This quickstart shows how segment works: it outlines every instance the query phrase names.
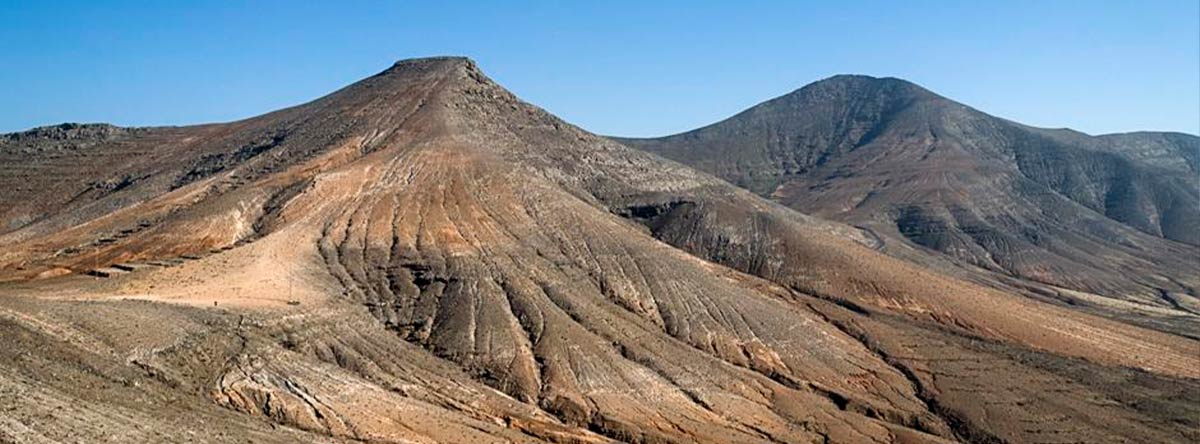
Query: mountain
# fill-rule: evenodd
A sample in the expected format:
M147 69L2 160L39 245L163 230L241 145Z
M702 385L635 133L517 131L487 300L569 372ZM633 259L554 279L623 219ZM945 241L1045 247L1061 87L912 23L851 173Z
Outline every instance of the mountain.
M796 212L699 171L583 131L515 97L462 58L411 59L313 102L238 122L187 127L137 128L69 124L4 135L0 146L0 245L0 409L0 442L289 442L858 443L1034 442L1048 437L1085 442L1188 442L1196 439L1200 371L1193 353L1199 342L1003 292L883 254L880 240L865 230Z
M1099 304L1118 314L1129 311L1128 302L1152 310L1165 307L1182 316L1200 312L1198 264L1200 253L1200 137L1174 133L1133 133L1092 137L1075 131L1033 128L982 113L901 79L838 75L758 105L718 123L681 134L654 139L619 139L623 143L693 166L799 211L869 229L883 240L890 254L928 262L948 257L958 264L1007 282L1020 278L1019 287L1036 287L1038 293L1077 305Z

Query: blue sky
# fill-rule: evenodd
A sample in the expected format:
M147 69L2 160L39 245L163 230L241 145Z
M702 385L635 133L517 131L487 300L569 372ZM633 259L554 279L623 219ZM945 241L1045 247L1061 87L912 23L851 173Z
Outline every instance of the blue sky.
M1200 134L1200 1L996 1L992 2L838 1L480 2L437 5L412 2L198 1L0 1L0 133L66 121L145 125L185 124L233 120L308 101L388 67L397 59L434 55L467 55L477 60L486 73L522 97L596 133L641 136L675 133L717 121L756 103L838 73L902 77L991 114L1039 126L1069 127L1092 133L1166 129Z

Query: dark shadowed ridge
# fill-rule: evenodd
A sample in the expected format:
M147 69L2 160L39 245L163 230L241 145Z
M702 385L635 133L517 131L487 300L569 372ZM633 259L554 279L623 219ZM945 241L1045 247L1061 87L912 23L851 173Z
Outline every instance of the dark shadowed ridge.
M898 79L838 75L768 101L715 124L681 134L655 139L617 139L626 144L688 164L800 211L868 228L895 245L887 251L901 257L918 257L920 251L939 252L962 264L1021 279L1072 303L1092 304L1054 287L1193 312L1199 311L1195 265L1200 256L1200 177L1197 173L1200 138L1187 134L1146 132L1092 136L1070 130L1036 128L993 117Z

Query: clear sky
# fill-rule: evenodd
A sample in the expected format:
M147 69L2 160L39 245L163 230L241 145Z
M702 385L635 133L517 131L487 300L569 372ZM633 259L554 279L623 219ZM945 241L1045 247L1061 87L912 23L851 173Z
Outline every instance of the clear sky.
M679 132L717 121L756 103L835 74L853 73L904 78L992 114L1038 126L1075 128L1092 134L1145 129L1200 133L1200 1L830 1L826 2L686 1L443 2L355 1L43 1L0 0L0 133L67 121L112 123L129 126L183 124L233 120L304 102L387 68L397 59L434 55L465 55L476 59L485 72L523 98L595 133L644 137Z

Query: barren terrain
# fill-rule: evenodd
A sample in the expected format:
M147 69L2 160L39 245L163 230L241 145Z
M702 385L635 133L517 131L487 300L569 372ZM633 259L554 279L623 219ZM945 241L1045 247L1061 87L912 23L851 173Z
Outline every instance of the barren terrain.
M0 136L0 206L0 394L0 442L61 442L706 443L1193 442L1200 438L1200 340L1044 301L881 250L890 239L869 230L808 216L700 171L586 132L518 99L463 58L410 59L314 102L238 122L198 126L130 129L101 125L63 125Z

